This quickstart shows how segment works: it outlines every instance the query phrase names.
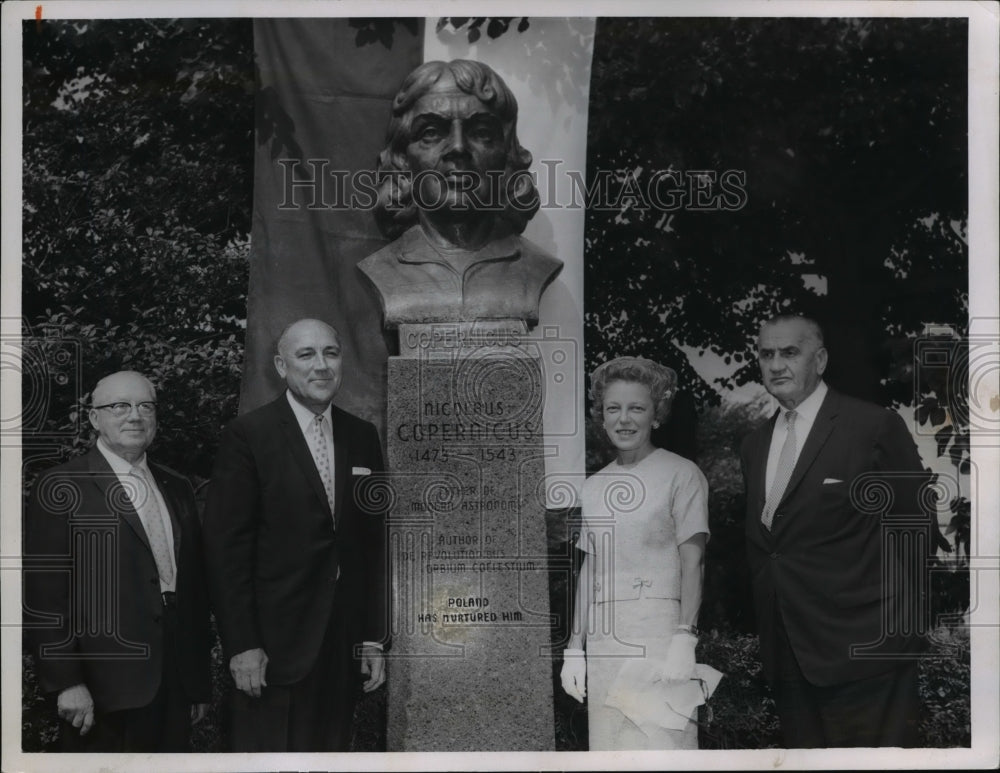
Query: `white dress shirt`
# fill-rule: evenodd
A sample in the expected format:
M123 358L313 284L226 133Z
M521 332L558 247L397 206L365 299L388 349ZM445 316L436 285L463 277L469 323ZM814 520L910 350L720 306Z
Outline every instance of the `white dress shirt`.
M130 474L133 466L140 468L145 474L147 482L151 482L152 493L155 498L160 511L169 550L169 557L173 570L173 582L166 584L161 578L161 592L175 592L177 571L172 524L167 505L155 482L155 478L148 467L145 453L134 465L116 454L106 445L102 438L98 438L97 447L109 464L122 484L126 494L133 505L148 536L149 530L146 520L149 511L140 506L144 495L136 488L134 475Z
M796 418L794 423L796 444L794 461L797 462L819 410L828 391L828 386L821 380L815 390L800 404L795 408ZM787 424L785 417L788 411L782 407L774 427L767 459L765 491L770 492L772 486L777 473L779 459L787 434Z
M317 414L296 400L290 391L286 389L286 397L293 411L308 446L312 447L312 425ZM322 425L323 436L326 442L328 458L330 462L330 468L329 472L332 481L336 484L334 476L335 464L335 457L332 427L332 404L328 404L326 408L322 413L325 419Z

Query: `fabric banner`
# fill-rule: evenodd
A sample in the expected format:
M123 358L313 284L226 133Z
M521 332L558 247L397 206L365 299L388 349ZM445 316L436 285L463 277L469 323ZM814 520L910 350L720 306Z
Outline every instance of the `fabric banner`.
M469 43L466 29L437 28L436 20L256 19L255 44L261 86L257 99L257 141L247 343L241 412L270 400L282 387L272 364L274 342L284 325L306 315L327 320L340 331L345 352L343 385L335 403L384 428L387 355L396 352L395 333L383 333L379 302L355 264L387 243L378 230L363 189L352 190L351 175L360 170L373 170L384 140L391 99L407 74L424 60L476 59L490 65L507 83L519 101L518 137L534 158L531 168L543 204L523 235L563 262L563 270L541 297L540 321L530 337L541 358L545 385L544 428L550 489L565 491L560 482L578 491L584 467L583 278L584 208L565 204L579 198L586 162L587 107L594 32L594 19L537 18L525 29ZM551 508L571 505L571 498L548 496Z
M260 88L257 98L254 198L246 354L240 408L243 413L271 400L283 387L273 365L274 344L283 327L301 317L317 317L337 327L344 349L343 383L336 404L382 427L385 402L385 366L390 338L383 336L378 299L356 267L357 262L385 245L366 200L366 192L351 185L354 173L374 169L390 114L391 100L405 76L423 60L423 20L398 20L380 24L376 35L369 23L340 18L255 19L254 36Z

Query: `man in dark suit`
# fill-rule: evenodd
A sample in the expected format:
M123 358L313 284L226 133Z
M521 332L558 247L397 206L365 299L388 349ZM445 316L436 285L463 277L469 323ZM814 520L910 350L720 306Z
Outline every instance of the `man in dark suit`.
M60 748L65 751L114 752L189 752L191 723L203 719L211 693L210 668L211 637L203 567L203 546L191 483L174 471L152 462L145 453L156 433L156 400L153 386L142 374L125 371L104 378L95 386L89 418L98 435L97 445L87 453L42 474L34 487L25 518L25 620L41 688L54 697L60 723Z
M763 324L758 339L758 357L765 386L782 407L772 419L745 439L740 453L747 494L746 536L764 671L772 687L787 747L915 746L919 704L916 661L922 611L920 550L897 550L901 527L919 545L930 539L930 519L921 513L917 492L927 477L910 434L898 414L829 389L821 380L828 360L820 325L807 318L782 315Z
M234 751L347 751L360 672L369 676L362 686L367 692L378 688L385 678L382 650L386 630L384 512L363 497L364 478L384 470L376 428L331 404L341 382L342 361L339 334L320 320L304 319L291 324L279 338L274 363L288 388L272 402L237 418L224 431L209 491L204 526L210 584L217 621L236 687L233 706L232 742Z

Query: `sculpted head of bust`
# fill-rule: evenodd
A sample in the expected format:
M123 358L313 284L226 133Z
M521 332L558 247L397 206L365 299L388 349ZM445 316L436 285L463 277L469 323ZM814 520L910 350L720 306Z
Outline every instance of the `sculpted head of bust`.
M394 98L386 145L379 157L379 187L375 215L384 234L394 240L357 264L378 292L385 324L389 329L405 324L514 320L518 329L538 323L540 295L563 264L520 235L539 208L539 195L529 172L532 156L516 138L517 101L503 80L488 66L477 61L426 62L408 75Z
M386 145L379 157L379 187L375 215L383 232L393 239L418 222L429 238L446 246L476 249L489 240L520 233L540 206L537 190L528 172L532 157L516 136L517 102L507 85L489 66L472 60L428 61L409 74L394 98Z

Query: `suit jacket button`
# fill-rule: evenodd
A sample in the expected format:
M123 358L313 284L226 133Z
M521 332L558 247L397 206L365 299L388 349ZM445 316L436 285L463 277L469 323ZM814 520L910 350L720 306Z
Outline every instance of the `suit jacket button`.
M773 552L770 554L770 558L773 559L778 559L779 557L779 553L777 552Z
M159 584L159 578L154 576L150 580L150 584Z
M155 623L159 623L161 620L161 616L159 615L154 615L153 620Z

